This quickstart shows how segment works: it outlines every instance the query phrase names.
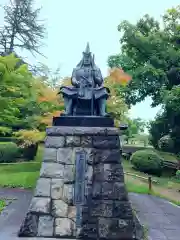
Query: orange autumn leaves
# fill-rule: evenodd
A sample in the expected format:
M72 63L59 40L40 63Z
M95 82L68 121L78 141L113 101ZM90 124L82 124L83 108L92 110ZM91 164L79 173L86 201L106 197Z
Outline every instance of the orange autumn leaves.
M111 78L111 82L115 84L119 84L124 86L128 84L129 81L131 81L132 77L126 73L120 68L113 68L109 69L109 77Z
M49 86L45 83L39 78L36 78L34 81L34 86L37 91L38 95L38 96L37 100L39 104L47 103L48 105L46 112L40 117L40 123L45 125L47 126L51 126L52 124L53 115L54 116L60 116L60 115L62 111L58 109L62 109L64 105L63 98L62 100L58 94L58 90L60 89L54 89Z
M126 120L128 111L127 105L126 105L124 100L120 94L119 93L119 89L122 85L122 87L128 84L129 81L131 81L131 76L125 73L122 69L118 68L111 68L113 69L109 69L109 75L105 80L105 86L109 88L110 90L110 97L107 102L107 104L108 112L112 112L115 119L116 126L119 126L120 122L122 122Z
M51 113L49 113L45 116L43 116L42 120L41 118L41 123L45 124L47 126L52 126L52 123L53 117L59 117L63 111L55 111Z

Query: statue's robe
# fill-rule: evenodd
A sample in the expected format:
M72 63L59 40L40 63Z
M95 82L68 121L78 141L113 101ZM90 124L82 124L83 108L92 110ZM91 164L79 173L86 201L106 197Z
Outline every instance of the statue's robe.
M95 100L103 99L101 98L106 99L109 97L109 93L110 93L109 89L103 86L103 80L100 69L96 67L93 71L91 67L87 68L83 67L78 67L73 70L72 77L72 85L74 86L63 86L60 88L60 92L64 95L62 96L72 99L76 99L91 100L93 96ZM88 83L89 81L92 85L91 87Z

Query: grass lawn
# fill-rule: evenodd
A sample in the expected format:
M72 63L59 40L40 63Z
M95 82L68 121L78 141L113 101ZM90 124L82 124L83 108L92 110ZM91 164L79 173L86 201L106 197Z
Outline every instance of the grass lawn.
M1 212L4 208L6 206L6 202L4 200L0 200L0 214Z
M156 152L166 161L168 161L177 162L178 160L176 155L172 153L159 151L157 150L153 150Z
M9 187L13 188L17 187L22 188L33 188L36 186L36 182L39 176L39 172L41 165L43 150L42 146L39 146L38 153L34 161L10 164L0 164L0 186L3 187Z
M180 181L172 177L173 178L163 177L158 177L152 176L152 179L156 180L158 184L153 184L151 194L167 199L174 203L178 205L180 205L180 192L177 191L180 190ZM134 176L130 176L126 174L125 175L125 181L127 188L129 192L144 193L148 193L149 191L148 186L148 182L146 182L143 178L143 180ZM123 167L125 172L127 172L131 173L144 177L148 177L148 175L137 171L133 169L132 170L132 166L128 161L124 160L123 163Z

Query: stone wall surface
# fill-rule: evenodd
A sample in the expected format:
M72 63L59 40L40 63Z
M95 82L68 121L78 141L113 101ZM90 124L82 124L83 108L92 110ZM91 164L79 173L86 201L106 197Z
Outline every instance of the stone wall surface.
M85 239L129 240L133 239L134 227L133 214L124 183L124 178L123 171L120 160L119 131L115 128L99 128L79 127L75 128L69 127L53 127L47 129L47 135L45 145L44 156L39 178L30 207L24 221L21 226L19 233L20 237L76 238ZM78 153L85 154L78 158ZM77 170L81 171L78 175Z

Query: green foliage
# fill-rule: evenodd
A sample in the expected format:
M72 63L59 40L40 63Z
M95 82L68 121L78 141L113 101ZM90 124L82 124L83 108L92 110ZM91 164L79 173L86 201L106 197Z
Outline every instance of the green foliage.
M179 69L180 71L180 33L179 35L180 26L179 22L180 18L180 5L175 8L169 9L162 17L163 24L161 24L152 17L147 14L145 16L138 20L136 24L133 24L127 21L121 22L118 27L118 30L122 36L120 40L122 48L122 54L114 55L109 57L108 63L110 67L114 67L119 66L123 68L123 70L131 75L133 79L125 89L126 102L129 104L135 104L143 100L148 96L152 97L153 102L153 106L155 106L162 103L161 89L163 88L169 90L175 85L179 84L180 80Z
M156 148L158 149L158 143L159 139L165 135L169 134L169 128L168 117L166 112L158 113L154 120L149 122L149 130L150 136L149 140L152 145Z
M136 152L131 156L131 161L134 167L138 170L145 173L151 174L160 175L162 170L162 161L163 161L161 157L156 153L152 151L144 150L140 150Z
M22 148L28 147L32 145L36 144L42 141L43 139L44 141L45 136L45 132L39 132L39 131L35 129L36 130L21 130L13 134L17 137L17 140L20 145L18 145Z
M178 86L174 86L171 90L166 90L161 93L163 97L163 109L161 113L155 118L155 120L150 123L150 128L149 128L152 139L151 139L153 146L157 147L158 149L158 142L163 136L168 135L169 135L172 140L170 149L168 150L175 153L179 153L180 137L179 139L180 133L180 85L176 85Z
M169 136L171 135L166 135L161 138L160 139L158 142L158 146L160 150L167 152L172 152L174 148L174 143L171 137Z
M17 129L20 128L28 128L32 127L35 123L35 117L34 112L38 112L37 98L36 91L32 86L33 80L32 76L28 69L26 65L22 65L18 68L16 68L16 64L19 60L12 54L5 57L0 57L0 63L4 65L5 70L1 76L0 87L0 125L7 128Z
M6 205L6 202L5 201L0 199L0 214L1 212L5 207Z
M176 173L176 177L179 181L180 179L180 170L177 170Z
M5 136L3 137L8 136L10 136L12 133L12 129L8 127L6 127L0 126L0 136Z
M11 131L17 131L20 129L35 129L40 127L42 119L45 114L49 114L58 109L59 105L57 99L57 95L56 91L49 87L38 78L34 78L31 73L28 69L27 65L20 65L18 68L16 65L19 60L12 54L4 57L0 56L0 69L2 66L0 85L0 126L4 126L0 130L0 134L6 135Z
M20 153L18 147L15 143L2 143L4 144L0 144L0 163L16 162L17 161L17 157L19 157Z
M143 120L139 118L134 118L136 119L127 119L128 129L124 131L124 133L123 134L127 136L126 141L127 139L127 143L129 143L129 139L135 137L135 135L139 134L143 132L144 132L144 127L145 129L146 124Z

